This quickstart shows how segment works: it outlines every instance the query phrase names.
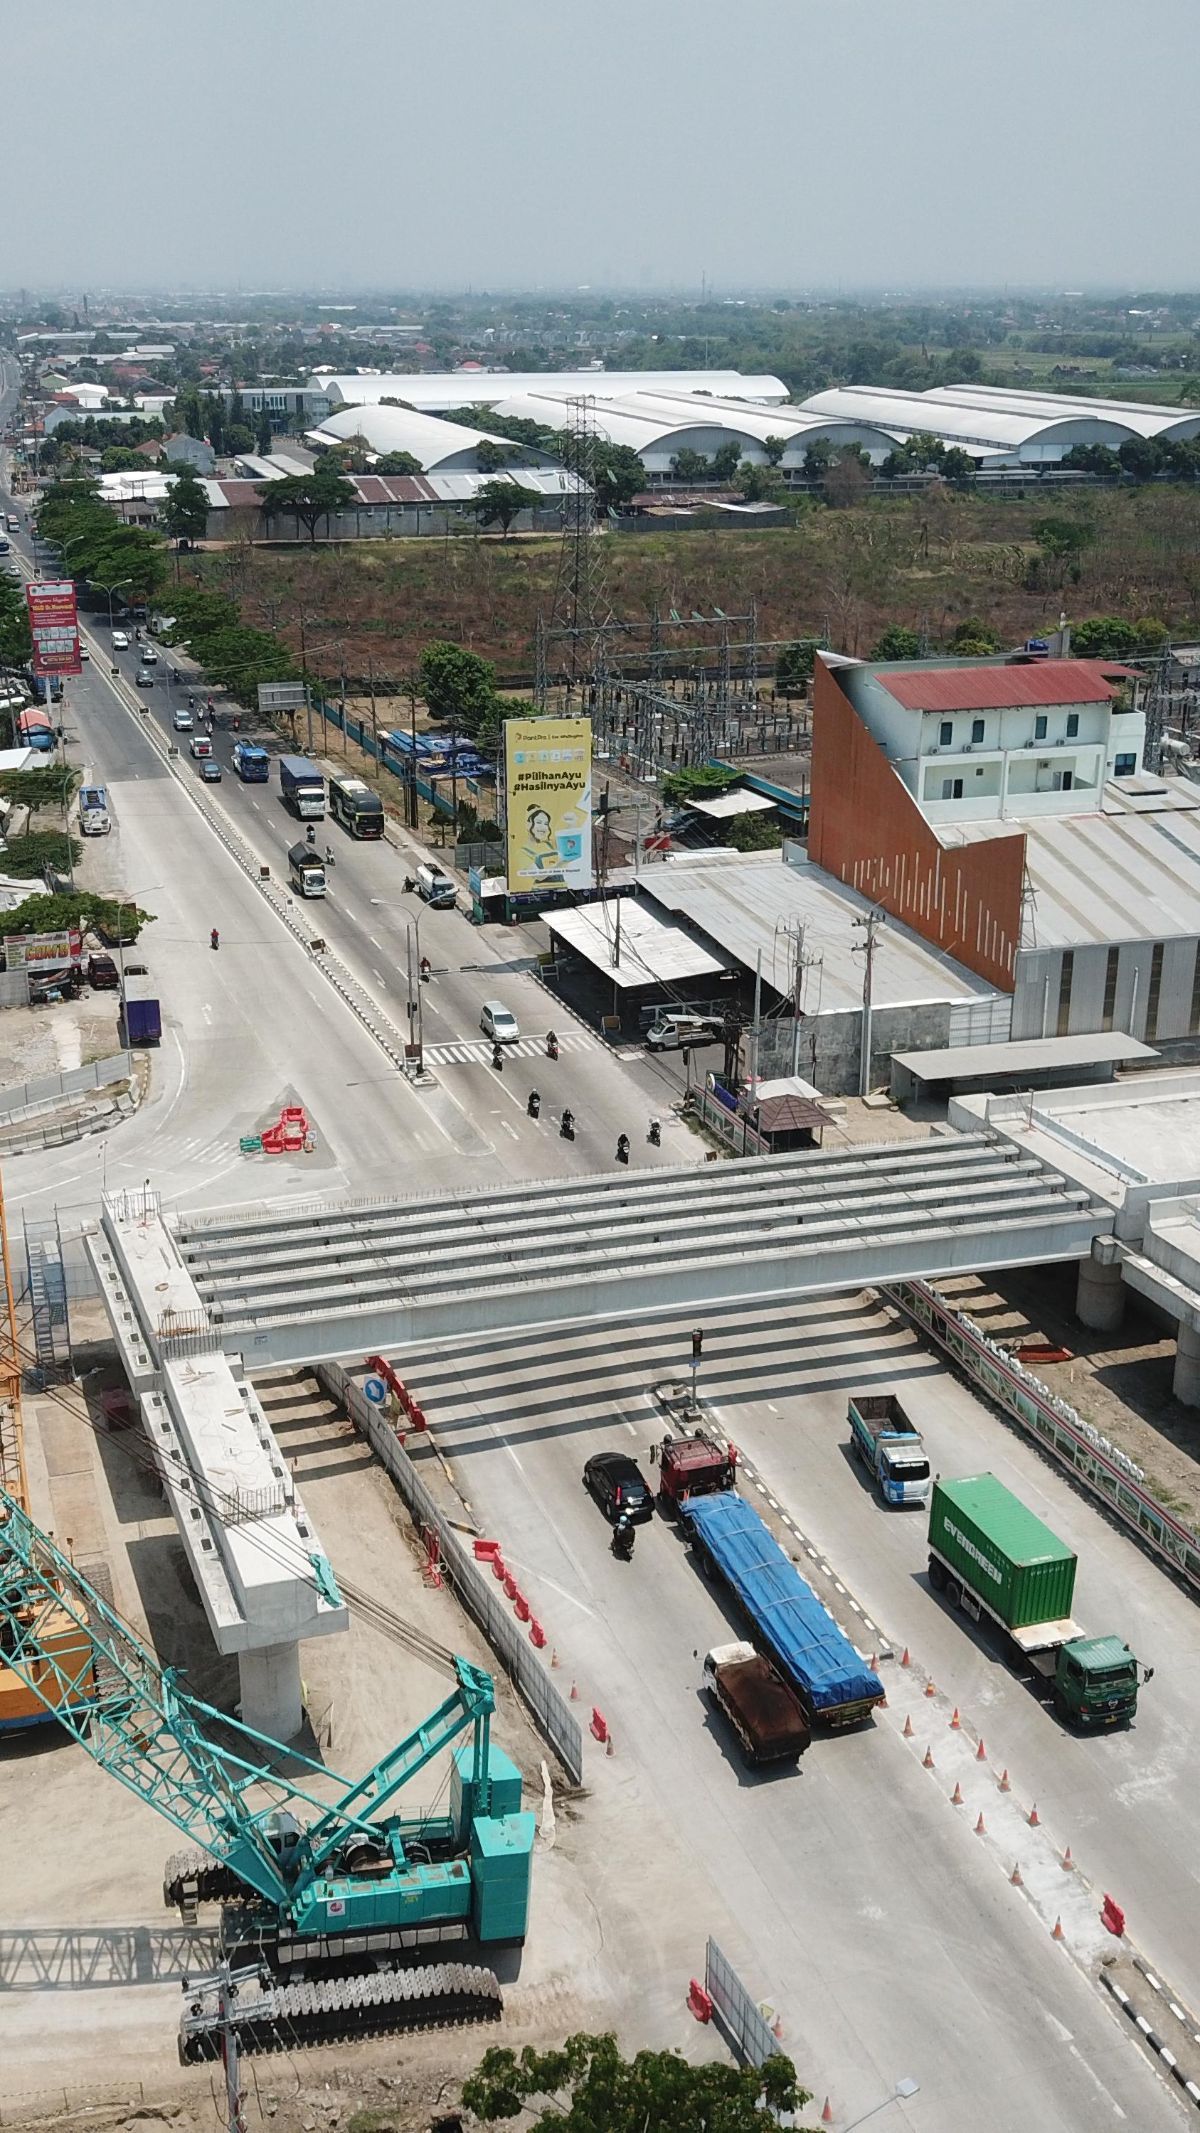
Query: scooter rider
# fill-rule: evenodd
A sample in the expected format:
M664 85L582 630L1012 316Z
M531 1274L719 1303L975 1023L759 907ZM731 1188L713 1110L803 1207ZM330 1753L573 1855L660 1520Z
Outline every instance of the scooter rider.
M556 1034L552 1029L547 1032L546 1041L546 1056L552 1060L557 1060L559 1053L559 1042Z
M503 1073L503 1053L499 1042L493 1044L491 1063L495 1071Z
M616 1157L617 1161L624 1164L628 1164L630 1145L628 1135L623 1133L618 1138L616 1149Z
M310 848L315 848L316 840L316 833L315 824L311 822L307 825L306 834L306 842Z
M661 1145L661 1124L657 1117L652 1117L649 1122L648 1133L648 1139L651 1145L657 1147Z
M210 934L210 945L213 950L219 949L219 932L217 928L213 927Z
M561 1137L571 1140L574 1136L574 1115L570 1110L565 1108L561 1116L560 1131Z
M615 1525L611 1545L613 1554L626 1560L631 1559L634 1549L635 1529L627 1513L622 1512Z
M535 1089L530 1092L527 1103L527 1112L530 1118L537 1120L540 1114L541 1100L539 1091Z

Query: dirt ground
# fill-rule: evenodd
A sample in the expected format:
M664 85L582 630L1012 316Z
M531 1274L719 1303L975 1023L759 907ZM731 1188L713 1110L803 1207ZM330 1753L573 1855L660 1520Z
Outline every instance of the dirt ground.
M0 1015L0 1086L7 1087L30 1079L67 1071L120 1050L115 991L92 992L85 990L78 999L7 1009Z
M1137 1296L1129 1294L1123 1326L1115 1335L1085 1330L1074 1314L1077 1269L1073 1264L1010 1271L995 1277L965 1276L936 1283L991 1336L1003 1342L1039 1340L1070 1350L1070 1361L1036 1365L1036 1375L1144 1470L1147 1485L1168 1509L1193 1526L1200 1527L1200 1414L1175 1400L1171 1391L1176 1341L1137 1308Z

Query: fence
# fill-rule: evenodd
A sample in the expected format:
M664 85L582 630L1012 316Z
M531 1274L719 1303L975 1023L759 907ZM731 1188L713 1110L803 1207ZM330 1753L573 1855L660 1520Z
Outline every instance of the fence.
M892 1283L884 1292L961 1367L970 1379L1029 1433L1157 1556L1183 1577L1194 1595L1200 1598L1200 1536L1177 1520L1144 1488L1142 1471L1120 1451L930 1286L919 1282Z
M760 2066L779 2053L780 2046L760 2007L752 1999L715 1940L710 1937L707 1942L705 1961L705 1989L738 2057L746 2064Z
M28 1006L30 998L30 981L28 969L22 968L17 970L0 972L0 1009Z
M133 1056L128 1050L120 1052L63 1073L41 1076L27 1082L0 1087L0 1126L10 1123L22 1112L130 1077L134 1070Z
M438 1537L441 1567L465 1608L477 1623L526 1704L540 1732L575 1785L583 1783L583 1734L566 1700L560 1694L498 1593L495 1582L484 1577L463 1549L457 1533L439 1507L389 1424L339 1365L320 1364L315 1372L324 1390L344 1408L396 1484L416 1524Z

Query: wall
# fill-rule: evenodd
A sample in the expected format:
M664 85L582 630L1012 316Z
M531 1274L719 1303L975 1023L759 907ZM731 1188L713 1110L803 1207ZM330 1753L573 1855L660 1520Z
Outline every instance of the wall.
M1163 942L1157 1008L1152 1027L1148 1026L1147 1012L1156 943L1146 940L1113 944L1117 957L1115 986L1110 1017L1104 1016L1110 950L1107 944L1086 944L1067 951L1060 947L1026 950L1018 957L1013 1013L1013 1041L1063 1034L1089 1034L1110 1027L1160 1047L1170 1047L1174 1058L1196 1056L1200 1048L1200 1016L1194 1008L1200 988L1200 943L1192 936ZM1066 1028L1059 1028L1064 956L1070 954Z
M848 1011L802 1018L796 1072L826 1095L858 1094L862 1019L859 1012ZM952 1041L950 1002L926 1002L875 1008L872 1019L871 1087L888 1086L892 1052L946 1048ZM762 1081L793 1073L793 1021L785 1016L765 1021L760 1032L758 1074ZM743 1061L748 1061L748 1038L743 1040Z
M926 939L1002 989L1012 992L1021 924L1025 840L1021 832L945 851L885 756L853 710L835 676L818 655L814 677L809 859L871 898Z

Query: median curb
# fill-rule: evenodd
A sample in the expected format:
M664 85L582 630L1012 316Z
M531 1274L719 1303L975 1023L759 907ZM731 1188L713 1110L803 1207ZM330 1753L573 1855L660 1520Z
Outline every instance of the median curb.
M1191 2077L1175 2052L1137 2007L1132 1997L1107 1969L1101 1972L1102 1982L1148 2046L1164 2064L1195 2106L1200 2107L1200 2083ZM1140 1957L1134 1955L1133 1964L1151 1989L1165 2000L1171 2016L1194 2042L1200 2042L1192 2018L1170 1998L1165 1988Z

